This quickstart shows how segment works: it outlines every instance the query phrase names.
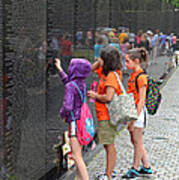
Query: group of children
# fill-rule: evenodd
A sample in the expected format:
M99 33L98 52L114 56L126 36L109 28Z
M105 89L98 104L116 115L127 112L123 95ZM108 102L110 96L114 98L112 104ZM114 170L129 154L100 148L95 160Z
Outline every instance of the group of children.
M68 123L69 129L70 144L72 151L72 156L77 167L77 180L88 180L89 178L86 166L82 156L82 147L77 138L77 127L76 123L80 118L80 110L82 103L80 96L76 88L74 88L73 81L77 84L81 91L85 93L84 89L85 85L85 78L87 78L91 71L95 73L99 76L99 82L97 92L91 90L87 91L87 96L96 100L95 107L96 105L96 113L98 121L97 133L98 143L104 146L106 153L106 168L104 173L95 178L101 180L111 180L116 178L113 173L116 162L116 149L114 143L116 133L116 129L110 123L110 118L106 104L107 103L112 101L114 94L120 95L122 92L119 84L114 72L117 72L122 81L122 61L118 50L112 46L107 46L102 48L98 60L91 65L88 60L82 59L72 59L68 69L68 74L67 76L61 67L60 59L56 59L56 66L59 71L60 76L65 86L65 91L63 105L60 111L60 114L63 120ZM138 48L139 49L131 49L127 51L125 58L125 64L127 68L133 71L128 82L128 93L133 93L138 115L138 120L128 123L128 128L134 149L134 156L133 165L126 174L121 177L126 179L138 177L141 174L152 174L152 170L149 164L146 151L144 147L142 138L144 129L146 125L147 112L145 108L145 103L147 87L147 75L145 74L141 75L137 80L138 90L136 88L135 79L139 73L143 72L141 65L142 63L147 61L147 54L146 50ZM75 122L71 116L71 110L74 114ZM139 166L141 162L143 166Z

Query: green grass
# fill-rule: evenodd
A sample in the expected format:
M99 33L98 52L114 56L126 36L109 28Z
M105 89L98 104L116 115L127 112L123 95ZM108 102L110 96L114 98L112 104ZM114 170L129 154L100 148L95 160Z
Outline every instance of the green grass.
M75 58L80 57L82 57L87 59L91 62L94 62L94 51L89 49L75 49L73 53L73 57L77 57Z
M19 178L15 175L7 175L8 180L19 180Z

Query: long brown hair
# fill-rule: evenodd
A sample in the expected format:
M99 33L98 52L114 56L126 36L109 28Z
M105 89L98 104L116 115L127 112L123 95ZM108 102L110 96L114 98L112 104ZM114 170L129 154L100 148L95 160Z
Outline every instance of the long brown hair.
M122 64L120 55L118 51L115 47L111 46L107 46L104 48L102 48L100 55L100 56L104 62L103 69L103 73L107 76L109 72L113 71L117 71L115 70L120 69L121 71L122 67Z

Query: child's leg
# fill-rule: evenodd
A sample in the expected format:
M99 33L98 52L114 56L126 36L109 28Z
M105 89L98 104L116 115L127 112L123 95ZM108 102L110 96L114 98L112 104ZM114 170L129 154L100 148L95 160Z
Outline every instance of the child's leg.
M87 169L82 156L82 147L79 143L76 137L71 137L70 139L70 143L72 151L72 157L74 160L77 166L78 172L78 180L87 180L89 179Z
M114 144L115 137L116 133L116 129L112 126L108 120L103 120L105 121L99 121L98 124L98 142L99 144L103 144L106 152L106 172L105 172L109 178L111 178L112 172L114 169L116 162L116 150Z
M142 163L145 168L149 168L150 166L149 167L149 162L147 157L147 153L144 146L143 145L143 150Z
M133 132L131 132L131 139L134 146L134 158L133 167L137 170L138 170L140 166L140 162L143 161L145 165L145 167L149 167L148 161L147 158L147 154L143 144L142 138L143 134L143 128L135 128Z
M114 169L116 162L116 150L114 144L106 144L108 145L104 145L106 152L106 161L107 159L106 166L106 173L109 178L111 178L112 173Z

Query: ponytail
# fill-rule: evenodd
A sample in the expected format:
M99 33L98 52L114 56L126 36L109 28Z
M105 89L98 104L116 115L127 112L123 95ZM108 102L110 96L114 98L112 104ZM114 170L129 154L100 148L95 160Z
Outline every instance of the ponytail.
M132 59L134 62L135 59L139 59L140 63L145 62L147 62L148 58L148 54L145 48L134 48L129 50L128 50L126 54L129 55L130 59Z
M142 48L140 48L139 51L141 55L141 60L142 58L143 62L146 62L148 58L147 52L146 49Z

